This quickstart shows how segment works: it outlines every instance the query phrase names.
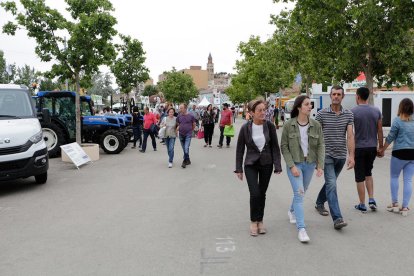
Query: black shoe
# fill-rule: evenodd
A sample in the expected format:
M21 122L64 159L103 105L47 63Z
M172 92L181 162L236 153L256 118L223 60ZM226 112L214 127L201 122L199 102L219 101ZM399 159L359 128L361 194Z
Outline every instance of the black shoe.
M188 159L184 161L186 164L187 165L191 165L191 163L190 159Z
M140 151L139 149L140 152L145 153L145 151L141 149Z
M135 149L136 147L137 146L132 146L131 149Z
M156 147L155 149L154 147L154 151L157 151Z
M218 148L222 148L224 146L220 145L217 145Z
M226 145L227 148L230 148L230 145Z
M324 205L315 205L315 209L317 210L320 215L324 216L328 216L329 214L329 212L325 209Z
M362 212L362 213L366 213L367 212L367 208L366 208L365 204L359 204L354 206L356 210L358 210Z
M372 211L376 211L377 209L377 205L375 201L376 200L370 200L369 202L369 206Z
M334 224L334 228L337 230L343 229L342 228L347 226L347 223L342 219L344 218L339 218L335 220Z
M186 163L185 159L182 163L181 167L184 168L186 168Z

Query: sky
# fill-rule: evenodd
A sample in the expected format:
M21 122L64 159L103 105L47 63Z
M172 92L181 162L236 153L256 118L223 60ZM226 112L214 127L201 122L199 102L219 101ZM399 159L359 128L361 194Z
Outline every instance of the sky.
M258 35L264 40L270 37L275 28L269 23L271 14L277 14L286 6L282 4L276 4L271 0L210 0L206 1L198 0L155 0L129 1L111 0L115 10L113 14L117 19L118 23L115 28L122 34L128 35L141 41L146 52L146 65L150 71L150 75L157 83L159 74L172 68L181 69L188 68L193 65L199 65L206 69L208 54L212 54L215 72L225 72L234 73L234 65L239 56L237 52L237 46L242 41L247 41L251 35ZM48 71L53 63L47 63L41 62L34 52L35 44L34 39L28 38L24 30L20 30L15 37L0 34L0 50L4 51L7 63L15 63L19 66L27 64L41 71ZM46 0L47 4L65 13L66 3L62 0ZM0 26L11 19L0 9ZM109 68L101 68L102 71L109 71Z

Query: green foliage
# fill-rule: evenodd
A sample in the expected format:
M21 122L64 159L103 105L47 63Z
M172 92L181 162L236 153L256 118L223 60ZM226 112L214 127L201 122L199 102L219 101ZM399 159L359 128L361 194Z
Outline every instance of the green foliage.
M112 79L111 74L107 73L103 75L102 73L98 73L92 76L92 84L88 89L88 94L90 95L94 94L95 95L100 95L105 99L113 93L114 93L114 89L112 87Z
M191 76L187 75L182 72L178 72L174 69L169 72L165 72L166 76L165 80L158 84L160 91L162 91L165 97L169 102L182 103L187 103L192 99L198 96L198 92L196 87Z
M6 63L6 59L4 57L4 52L0 50L0 83L6 83L7 81L7 77L6 68L7 64Z
M33 83L37 83L41 74L41 73L32 68L28 65L24 65L23 67L17 67L16 74L14 78L14 82L17 84L23 84L29 87L31 87Z
M61 88L61 84L59 82L55 82L51 79L47 78L43 78L40 83L40 90L43 91L47 91L60 90Z
M338 0L297 0L293 11L273 17L273 21L278 28L277 34L283 29L294 40L289 44L295 57L302 53L307 59L300 62L301 66L306 65L306 71L310 72L310 77L315 80L320 76L331 75L333 82L354 80L360 72L364 72L367 79L367 85L372 93L373 83L389 86L393 84L404 83L410 83L409 73L414 72L414 41L413 37L414 21L414 2L410 0L397 1L393 0L360 0L356 1ZM316 72L319 66L327 69L321 72ZM274 0L274 2L286 2L288 1Z
M133 39L129 36L120 35L121 39L123 40L123 44L116 46L121 55L115 61L111 66L111 70L116 77L116 81L121 91L121 92L128 93L133 89L141 82L145 81L149 79L148 70L144 64L146 59L142 44L139 40Z
M157 86L155 85L147 85L147 87L146 85L142 94L144 96L151 96L155 95L159 93L159 90Z

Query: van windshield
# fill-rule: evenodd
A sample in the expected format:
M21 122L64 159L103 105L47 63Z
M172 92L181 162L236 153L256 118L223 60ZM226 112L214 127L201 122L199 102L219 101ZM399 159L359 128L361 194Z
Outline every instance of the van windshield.
M23 118L34 117L34 114L31 103L31 100L26 90L0 90L0 119L9 118Z

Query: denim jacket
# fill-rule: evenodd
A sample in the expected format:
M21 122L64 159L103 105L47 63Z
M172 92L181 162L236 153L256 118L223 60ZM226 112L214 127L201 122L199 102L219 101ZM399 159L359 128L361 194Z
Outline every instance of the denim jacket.
M390 145L394 141L393 147L393 151L403 149L414 149L414 122L413 117L408 121L404 121L397 117L393 122L389 133L386 138L386 142Z
M305 162L304 155L301 147L300 140L301 139L300 134L299 128L297 122L297 117L291 119L284 124L283 129L281 141L281 150L287 165L290 168L294 166L296 162L297 163ZM309 118L308 139L308 154L306 162L311 163L316 162L318 168L324 169L325 148L322 129L321 125L315 119Z

